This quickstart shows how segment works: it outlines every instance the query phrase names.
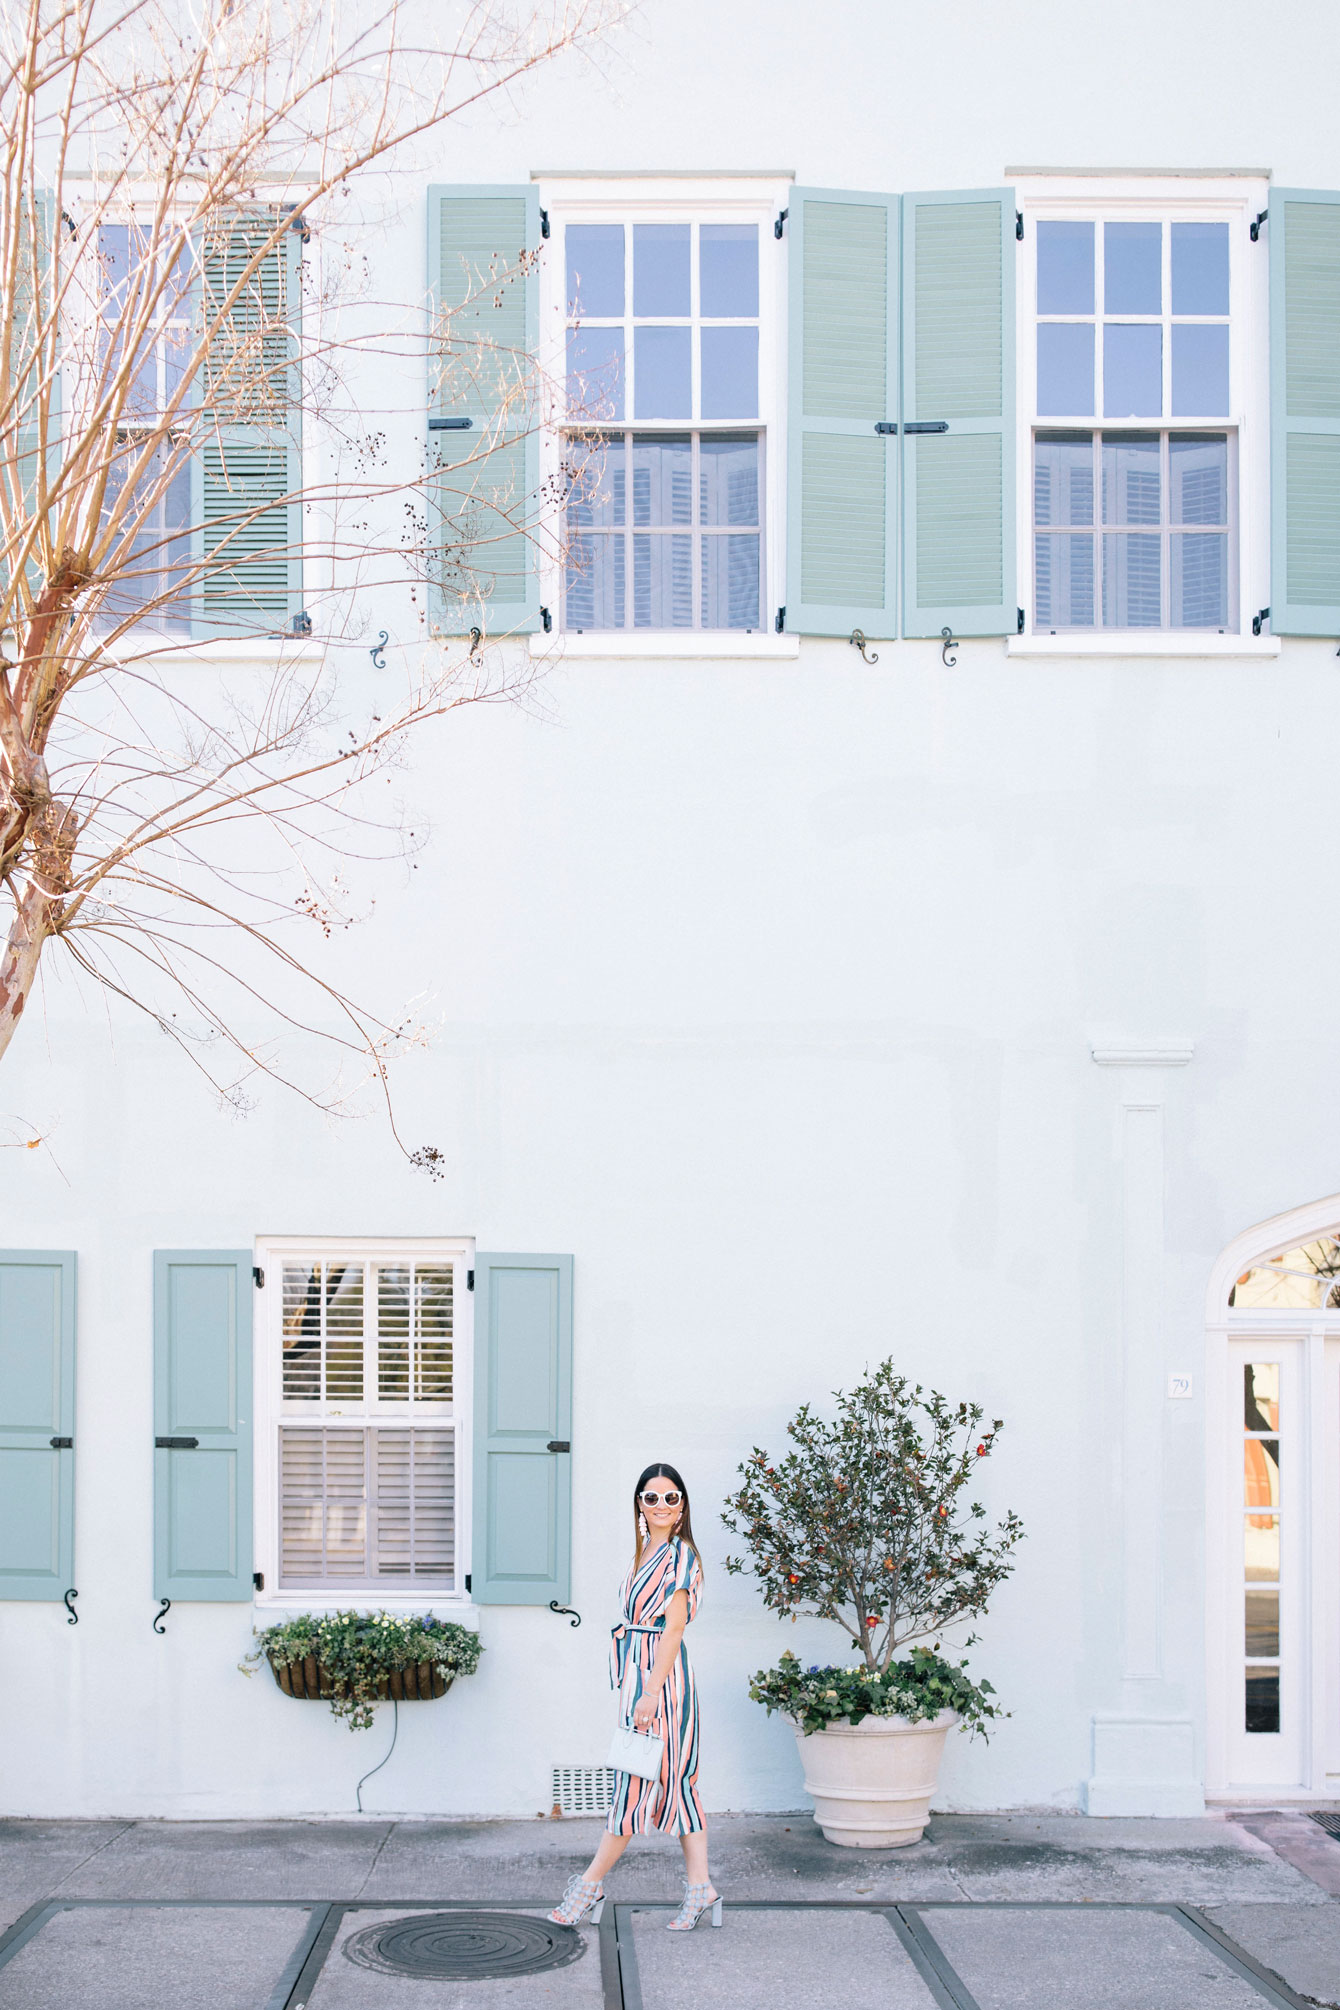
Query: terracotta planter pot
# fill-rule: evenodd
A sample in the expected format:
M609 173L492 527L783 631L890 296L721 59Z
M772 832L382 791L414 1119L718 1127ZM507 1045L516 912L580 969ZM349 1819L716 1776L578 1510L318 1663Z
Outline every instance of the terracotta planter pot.
M943 1711L934 1719L915 1723L900 1717L867 1717L854 1727L844 1722L807 1735L793 1720L807 1791L815 1801L815 1820L828 1841L842 1847L883 1848L907 1846L919 1840L925 1829L947 1733L959 1720L956 1712Z
M445 1695L453 1680L434 1662L423 1662L391 1671L377 1681L377 1699L397 1701L430 1700ZM328 1700L338 1692L329 1672L312 1655L302 1661L282 1664L269 1660L277 1683L283 1693L299 1700ZM347 1685L341 1684L339 1693L347 1693Z

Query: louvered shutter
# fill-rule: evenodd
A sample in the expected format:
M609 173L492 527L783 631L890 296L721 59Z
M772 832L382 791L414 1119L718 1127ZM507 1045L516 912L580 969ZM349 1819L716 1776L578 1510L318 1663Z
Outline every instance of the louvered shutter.
M1272 189L1266 232L1270 257L1271 345L1272 539L1270 626L1275 634L1340 636L1340 192Z
M157 1251L154 1258L155 1464L155 1597L174 1600L235 1601L252 1597L252 1257L249 1251Z
M571 1456L568 1448L571 1432L573 1258L569 1256L476 1256L474 1498L472 1592L479 1603L516 1604L567 1603L570 1590L571 1504Z
M848 636L855 627L876 638L896 635L898 554L897 525L898 454L895 435L877 433L876 426L898 420L898 200L896 196L801 188L789 198L789 401L787 559L784 629L793 633Z
M539 501L538 397L534 361L539 336L538 255L541 239L538 191L532 186L435 186L428 190L430 332L428 406L430 467L435 473L429 517L432 625L440 635L468 634L475 627L490 637L535 632L541 625L535 528Z
M902 351L904 608L903 633L910 637L937 635L947 626L957 635L998 635L1016 631L1014 303L1015 211L1013 190L904 195L902 218L903 308ZM944 424L944 432L918 430Z
M203 313L210 326L241 280L241 290L212 339L201 388L205 422L193 467L192 510L199 580L194 596L195 627L203 636L240 637L286 632L302 606L301 413L296 336L300 311L300 237L287 230L244 281L248 265L274 228L277 211L231 212L207 231L201 253Z
M73 1252L5 1251L0 1252L0 1600L60 1600L73 1585L74 1499L74 1452L71 1444L74 1430L75 1304L76 1257Z
M455 1583L455 1432L450 1426L309 1427L285 1425L280 1430L281 1588L336 1583L413 1587L453 1588Z

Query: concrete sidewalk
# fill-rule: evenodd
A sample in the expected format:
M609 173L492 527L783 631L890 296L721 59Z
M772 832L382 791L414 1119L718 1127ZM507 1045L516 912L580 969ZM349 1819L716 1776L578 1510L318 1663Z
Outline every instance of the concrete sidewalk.
M462 1904L540 1912L588 1857L601 1827L597 1821L0 1822L0 1929L47 1903L58 1906L13 1954L0 1941L0 2010L192 2010L341 2010L341 2006L571 2003L639 2010L839 2004L897 2010L1014 2010L1261 2010L1262 2002L1340 2006L1340 1846L1305 1815L1281 1814L1189 1821L1126 1821L1025 1814L935 1818L924 1841L908 1850L867 1853L834 1849L806 1815L716 1817L711 1824L713 1875L727 1900L726 1931L677 1940L660 1930L678 1893L680 1853L672 1841L636 1841L610 1881L606 1927L585 1934L584 1957L525 1979L451 1982L383 1978L342 1957L345 1940L405 1907ZM319 1962L302 1938L318 1915L328 1918ZM1262 1965L1266 1982L1255 1981L1242 1959ZM330 1900L358 1909L325 1915Z

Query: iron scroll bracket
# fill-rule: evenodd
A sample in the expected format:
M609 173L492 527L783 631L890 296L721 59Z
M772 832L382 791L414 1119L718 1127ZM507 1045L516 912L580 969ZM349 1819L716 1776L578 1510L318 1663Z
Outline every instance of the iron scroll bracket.
M1259 610L1252 619L1251 627L1253 636L1259 637L1262 631L1263 624L1270 618L1270 610L1268 606Z
M1261 226L1267 223L1269 213L1268 208L1258 213L1251 222L1249 228L1249 237L1252 242L1259 241Z
M483 638L482 628L474 625L470 630L470 644L469 659L472 665L477 668L482 666L482 660L479 653Z
M951 627L947 626L940 631L942 640L942 663L947 667L955 667L957 663L957 657L949 654L950 649L957 646Z
M870 666L877 664L879 660L877 652L872 651L867 655L867 638L861 629L855 627L848 639L851 646L857 647L863 662Z
M369 651L374 668L385 671L386 665L384 651L389 641L389 633L383 628L379 633L378 641Z
M78 1616L74 1609L73 1600L77 1599L78 1593L76 1589L72 1587L65 1591L63 1598L63 1603L69 1615L67 1625L74 1626L78 1624Z
M171 1607L171 1600L163 1597L160 1604L160 1608L153 1621L152 1631L161 1636L165 1635L165 1628L163 1622Z
M555 1598L549 1602L549 1609L557 1615L570 1617L570 1626L575 1629L581 1625L581 1617L574 1609L561 1606Z

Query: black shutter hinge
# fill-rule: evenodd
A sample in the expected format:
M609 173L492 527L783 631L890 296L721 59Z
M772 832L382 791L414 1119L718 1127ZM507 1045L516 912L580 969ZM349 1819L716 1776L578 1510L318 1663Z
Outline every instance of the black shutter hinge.
M299 235L301 242L306 245L311 240L311 228L299 207L295 206L289 211L290 221L289 226L290 230Z
M154 1441L156 1449L164 1449L179 1450L196 1449L200 1446L198 1437L181 1435L182 1436L156 1436Z
M941 434L949 432L949 421L909 421L903 423L901 429L904 435ZM898 422L884 421L875 423L874 430L877 435L897 435L900 429Z
M1016 633L1023 634L1025 630L1025 610L1021 607L1017 607L1017 624Z
M897 435L899 428L897 422L886 421L875 423L874 431L878 435Z
M467 1272L467 1290L471 1292L475 1290L475 1270L470 1268Z
M571 1441L563 1440L550 1440L545 1447L548 1453L571 1453Z
M784 632L785 619L786 609L784 605L777 609L774 625L774 630L778 635Z
M1024 221L1022 213L1016 209L1015 216L1015 236L1017 241L1023 241L1025 233L1024 226Z
M546 606L541 606L539 611L543 630L546 634L552 632L552 617L550 609Z
M784 226L789 216L789 207L781 210L774 224L774 237L780 241L783 237Z
M469 417L452 417L430 416L428 422L428 431L461 431L473 429L473 420Z
M540 208L539 212L541 235L543 239L549 239L551 234L549 215L546 209Z
M265 1274L264 1269L257 1265L252 1267L252 1274L254 1286L258 1289L265 1289Z
M254 1571L252 1577L253 1586L256 1591L263 1591L265 1587L264 1573L260 1571Z
M1259 637L1262 631L1263 624L1270 618L1270 608L1267 606L1259 610L1252 620L1251 624L1253 636Z
M1252 219L1249 228L1249 237L1252 242L1259 241L1261 227L1268 222L1268 209L1264 209Z
M296 637L310 637L313 633L311 616L307 611L302 610L292 616L290 626L291 634Z
M472 1590L472 1574L467 1572L464 1576L464 1587L468 1595Z
M73 1449L74 1441L72 1436L52 1436L49 1441L51 1449Z

